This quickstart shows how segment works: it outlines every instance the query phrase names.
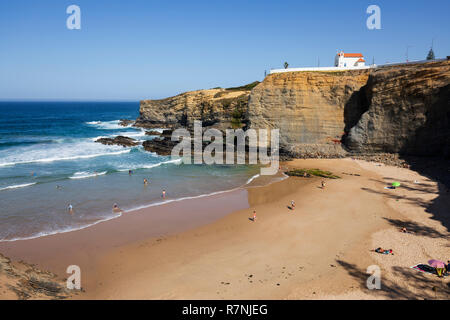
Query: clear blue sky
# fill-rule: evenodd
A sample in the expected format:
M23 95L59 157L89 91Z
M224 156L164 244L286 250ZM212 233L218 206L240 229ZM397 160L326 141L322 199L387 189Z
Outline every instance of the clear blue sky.
M370 64L373 56L377 64L405 60L406 49L409 45L409 59L425 59L433 38L436 57L450 56L450 0L425 1L401 0L344 1L318 0L314 1L216 0L201 1L101 0L15 0L0 2L0 100L137 100L147 98L160 98L195 89L235 86L263 79L264 70L281 67L286 60L291 67L316 66L319 58L321 66L332 66L337 49L362 52ZM66 25L66 9L71 3L81 7L81 30L67 30ZM366 25L366 9L371 3L381 7L381 30L367 30Z

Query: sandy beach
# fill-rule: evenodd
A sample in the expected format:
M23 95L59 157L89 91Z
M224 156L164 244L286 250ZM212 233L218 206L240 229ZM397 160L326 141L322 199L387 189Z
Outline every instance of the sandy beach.
M81 266L83 292L73 296L74 299L448 299L450 295L449 279L419 272L409 267L433 259L446 261L450 258L449 239L450 195L445 187L411 170L348 158L336 160L308 159L282 163L283 170L295 168L317 168L330 171L342 178L327 181L325 189L320 188L322 178L315 177L307 178L293 177L264 186L257 186L258 179L247 187L206 197L174 202L161 206L144 208L82 230L28 240L0 243L0 253L15 260L24 260L64 278L66 266L74 264ZM381 268L381 290L367 290L366 281L370 275L366 271L372 264ZM371 251L378 247L393 250L394 255L382 255ZM394 181L402 182L402 186L394 190L383 188ZM0 298L13 298L10 293L0 290ZM294 211L289 208L292 199L297 204ZM412 233L403 233L398 230L404 226ZM257 219L252 222L253 211L256 211Z

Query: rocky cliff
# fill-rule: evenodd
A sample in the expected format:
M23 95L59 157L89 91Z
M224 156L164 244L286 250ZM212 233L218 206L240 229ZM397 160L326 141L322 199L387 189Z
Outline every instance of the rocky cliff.
M221 88L193 91L180 94L176 96L160 100L142 100L140 106L140 115L135 124L136 126L148 128L171 128L186 127L191 128L195 120L201 120L204 127L214 127L219 129L236 128L246 127L247 121L245 117L248 107L248 102L251 89L260 82L255 82L246 86L226 89Z
M332 157L344 155L345 151L341 146L340 142L345 130L345 112L351 110L349 118L357 118L362 111L358 112L364 101L359 95L360 90L367 82L369 75L369 70L354 70L342 72L296 72L273 74L269 75L264 81L253 90L249 102L248 117L251 128L280 128L280 146L282 150L292 156L319 156Z
M140 115L136 122L136 126L173 128L180 127L192 127L193 120L202 120L204 126L212 126L220 129L231 128L255 128L280 129L280 148L282 153L295 157L339 157L351 153L372 153L383 152L416 155L450 155L450 62L446 60L419 64L401 65L365 70L354 70L335 72L293 72L268 75L261 84L236 88L203 90L184 93L177 96L161 100L146 100L141 102Z
M450 156L450 61L446 61L381 68L372 72L364 89L367 110L361 116L355 125L350 128L348 136L343 140L350 150L364 153L385 152L409 155L439 155Z

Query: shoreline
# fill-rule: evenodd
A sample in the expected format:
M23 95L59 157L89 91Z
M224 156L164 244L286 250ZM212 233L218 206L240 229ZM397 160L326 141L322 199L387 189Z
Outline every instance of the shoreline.
M10 242L30 240L37 239L44 237L50 236L83 230L108 221L119 218L124 214L127 214L157 206L163 206L169 203L202 198L235 191L240 189L244 189L256 179L260 178L260 174L256 174L249 178L246 183L240 186L230 189L208 193L192 196L184 196L179 198L163 200L162 201L152 202L148 204L136 206L125 210L117 215L113 215L83 226L76 227L44 233L42 232L35 235L28 236L24 237L20 237L9 239L1 239L0 244L6 242ZM275 182L270 180L265 182L268 184ZM157 165L167 163L174 160L163 162ZM35 183L31 183L26 186L37 184ZM283 176L282 179L287 178L287 176ZM179 161L178 159L175 161Z
M0 244L0 252L14 259L23 259L63 276L68 262L82 261L82 286L86 292L72 298L91 299L344 299L367 299L390 298L382 293L368 292L361 287L361 279L354 279L348 268L365 271L366 266L377 263L389 273L379 256L373 255L369 250L380 241L378 235L390 230L388 221L402 221L407 204L402 204L402 210L393 209L382 186L384 173L419 175L410 170L372 164L367 162L347 159L333 160L310 159L289 161L281 166L296 167L321 168L340 175L342 179L328 180L326 190L320 189L320 178L305 179L293 177L255 188L251 187L197 199L184 200L136 211L148 214L130 214L78 231L35 239ZM433 225L443 237L439 246L448 244L448 229ZM413 218L428 224L420 206L413 205L417 213ZM287 208L291 198L297 202L295 213ZM248 221L254 208L258 215L257 222ZM155 215L164 217L165 225L161 227L162 220L147 213L162 210ZM165 219L171 214L172 225ZM428 185L422 194L431 192ZM399 236L396 228L391 236ZM363 188L381 192L369 192ZM160 232L169 229L174 232ZM153 283L150 287L142 284Z

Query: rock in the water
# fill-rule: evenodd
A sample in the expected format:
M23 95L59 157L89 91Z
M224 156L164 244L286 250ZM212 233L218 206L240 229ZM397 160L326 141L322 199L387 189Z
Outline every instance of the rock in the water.
M149 152L153 152L164 156L171 155L172 150L175 145L179 143L175 141L173 141L172 142L170 138L154 138L156 139L148 140L144 141L143 144L144 149Z
M119 125L125 127L132 125L135 121L127 119L120 119L119 121Z
M151 136L160 136L161 134L160 132L153 130L148 130L150 131L146 131L145 134Z
M95 141L106 145L120 145L124 147L127 147L136 146L140 144L134 139L128 137L122 136L118 136L114 138L100 138Z

